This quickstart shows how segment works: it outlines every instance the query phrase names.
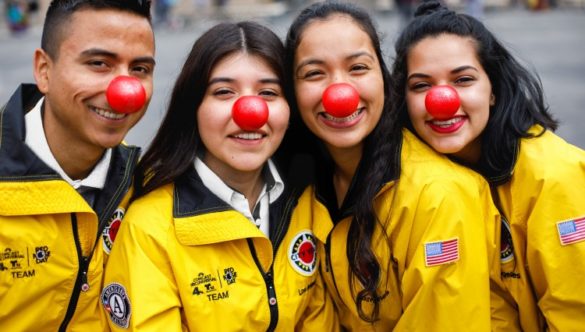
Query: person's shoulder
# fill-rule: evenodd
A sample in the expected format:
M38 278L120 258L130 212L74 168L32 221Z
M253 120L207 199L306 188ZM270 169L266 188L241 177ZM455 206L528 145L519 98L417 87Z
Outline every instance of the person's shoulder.
M162 186L131 202L128 209L127 218L132 222L140 222L143 220L172 220L173 192L174 184L168 184L163 186Z
M563 182L572 179L569 181L580 181L585 178L585 150L579 148L567 142L559 136L548 130L544 131L539 127L534 127L529 132L537 136L521 139L517 161L514 170L514 177L517 179L521 178L525 181L542 181L542 180Z
M469 183L471 182L483 184L484 181L481 175L470 169L453 161L446 156L437 152L419 139L408 130L404 130L403 146L401 160L401 173L400 178L402 182L405 178L413 184L422 184L434 182L455 183Z
M549 130L544 130L539 126L535 126L529 130L529 134L535 135L532 137L522 138L520 141L520 151L519 158L527 158L530 160L535 160L544 161L548 158L553 158L556 160L572 159L585 160L585 150L569 143L559 136Z

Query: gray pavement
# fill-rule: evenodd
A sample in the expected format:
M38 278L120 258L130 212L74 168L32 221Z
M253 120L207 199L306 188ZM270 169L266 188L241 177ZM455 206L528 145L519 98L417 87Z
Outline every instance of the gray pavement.
M489 28L527 65L537 71L541 78L545 89L547 100L553 113L561 122L558 134L571 143L585 149L585 110L581 109L585 103L585 8L563 8L539 12L531 12L521 8L497 8L486 11L484 21ZM157 51L156 55L155 90L148 112L138 125L128 134L127 141L132 144L147 146L154 135L163 116L173 83L181 68L183 62L195 39L206 29L218 21L211 19L199 18L194 22L190 22L180 29L161 28L156 30ZM32 27L26 34L16 37L10 35L5 27L5 22L0 19L0 24L4 24L0 29L0 104L4 104L20 82L33 82L32 69L32 55L34 50L40 43L41 28L37 25ZM394 11L378 11L374 15L383 36L384 50L388 59L388 63L392 63L393 51L392 45L397 35L399 27L399 18ZM284 37L295 12L274 17L252 18L273 28L276 33ZM249 17L237 17L241 19Z

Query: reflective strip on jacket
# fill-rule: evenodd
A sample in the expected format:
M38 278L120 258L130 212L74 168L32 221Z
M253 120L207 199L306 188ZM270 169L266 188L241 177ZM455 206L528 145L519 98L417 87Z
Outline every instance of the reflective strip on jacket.
M585 272L585 151L569 144L551 132L547 131L539 137L520 139L519 149L507 182L497 186L499 201L505 220L502 230L501 276L515 305L519 307L522 330L527 331L581 331L585 329L585 288L582 283ZM537 126L530 130L535 135L543 130ZM506 327L494 330L507 331Z
M99 296L102 285L104 263L117 227L122 218L129 199L128 191L131 183L131 174L138 157L139 149L121 146L113 149L112 163L105 187L96 199L96 209L100 217L71 186L33 154L24 142L24 113L42 97L35 86L23 84L0 113L0 208L0 309L0 326L2 331L101 331L108 330L107 323L99 304ZM89 288L81 289L86 282Z
M374 205L378 219L384 228L376 227L371 244L381 268L377 299L365 299L364 304L365 312L371 312L371 301L380 301L379 320L372 324L359 319L355 299L360 284L356 279L352 293L348 278L349 264L346 252L351 215L344 215L334 227L326 244L320 249L325 251L328 260L324 267L324 277L327 288L333 295L343 327L356 331L490 331L490 285L489 264L497 264L498 249L495 228L501 220L492 204L488 183L477 174L436 153L417 139L408 131L404 129L401 152L397 151L401 157L400 173L383 186L376 197ZM320 199L314 198L314 219L331 219L326 206ZM444 249L443 254L436 250L439 245Z
M310 217L310 195L304 194L299 199L298 204L285 193L270 205L270 240L250 221L211 193L202 183L194 170L180 181L160 188L135 201L131 206L116 239L116 245L108 262L102 298L110 319L110 325L113 330L166 331L188 330L193 331L291 331L296 330L319 331L338 331L333 304L324 288L320 275L315 236L328 233L329 225L323 231Z

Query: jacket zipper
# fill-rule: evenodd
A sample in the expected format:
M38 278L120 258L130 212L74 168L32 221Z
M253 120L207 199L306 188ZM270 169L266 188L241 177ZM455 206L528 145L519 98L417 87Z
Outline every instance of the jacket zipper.
M89 258L83 256L79 238L76 214L72 212L71 217L73 234L76 247L77 255L79 262L79 268L77 276L65 317L58 331L65 331L75 312L76 306L81 292L89 290L89 286L87 278L87 272L89 264Z
M274 285L273 270L272 265L268 272L263 271L259 261L258 261L255 248L252 239L248 238L247 241L251 251L254 260L258 268L264 279L267 291L270 314L270 323L267 331L274 331L278 322L279 314L277 297ZM278 227L274 234L274 238L272 242L273 246L273 258L274 258L286 232L285 231L290 223L290 214L293 205L294 199L290 199L286 203L282 216L281 222L277 225ZM290 196L294 198L294 195Z
M266 273L264 277L267 288L268 297L271 316L271 321L267 331L274 331L275 328L278 321L278 316L279 314L275 289L274 288L274 282L272 274L272 270Z
M326 263L326 272L331 274L331 278L333 282L334 287L337 293L339 299L343 299L342 298L337 285L336 280L332 266L331 259L331 236L333 232L333 230L328 234L325 245Z
M88 257L83 256L78 233L77 218L75 213L72 213L72 227L79 263L79 269L74 288L65 317L58 331L66 331L67 326L75 313L77 303L81 292L87 292L90 288L87 275L89 264L93 255L93 253L101 238L102 233L109 217L113 212L114 208L119 204L119 198L124 192L123 188L127 189L126 185L129 180L127 180L122 182L111 199L106 209L106 213L102 213L102 219L98 219L98 231L95 242L90 252ZM128 159L127 169L133 169L135 162L135 151L131 151L130 155ZM112 204L112 202L116 202L116 204Z
M274 282L272 274L272 266L268 272L264 272L257 258L256 251L252 239L248 238L247 241L252 254L252 256L265 282L268 297L268 301L270 313L270 323L267 331L274 331L275 328L278 321L278 303L274 286Z

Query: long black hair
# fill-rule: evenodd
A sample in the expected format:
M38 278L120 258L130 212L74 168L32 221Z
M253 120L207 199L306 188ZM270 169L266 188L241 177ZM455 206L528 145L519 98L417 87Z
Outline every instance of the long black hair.
M385 175L400 167L393 152L399 149L402 136L393 112L390 107L392 81L381 50L380 40L372 19L366 11L352 4L327 1L314 4L304 9L294 21L289 29L285 43L286 51L286 74L293 79L295 54L307 26L314 21L325 20L333 15L343 15L352 19L369 37L378 58L383 77L384 89L384 103L381 118L371 133L365 138L363 154L360 161L359 170L353 177L353 215L349 233L346 253L350 267L349 273L350 287L353 290L354 276L363 286L363 290L359 291L355 298L360 318L369 322L377 321L379 314L379 304L377 290L380 280L380 265L371 248L375 226L380 224L374 209L374 198L384 183ZM316 164L320 166L332 164L331 157L316 136L311 133L302 123L294 97L291 101L291 109L298 111L291 113L292 122L288 133L293 133L297 129L297 138L307 140L301 145L310 150L317 160ZM366 313L363 308L363 302L373 300L374 307L372 312ZM320 172L318 176L331 176L332 172ZM319 149L310 149L319 146ZM294 84L289 85L294 89Z
M237 23L221 23L213 27L202 35L194 44L175 83L165 117L156 135L138 165L135 174L135 191L134 198L140 197L161 186L172 182L180 176L193 169L197 153L204 148L201 142L196 113L203 100L212 70L217 63L226 57L238 52L243 52L261 57L276 74L283 85L285 80L283 60L284 56L284 46L278 36L269 29L257 23L245 21Z
M489 119L481 138L482 143L480 160L476 169L489 180L497 181L499 177L509 171L516 157L519 138L535 136L528 132L529 128L537 124L546 129L555 130L558 124L549 112L545 103L542 85L537 74L530 71L517 61L514 57L481 22L469 15L456 13L446 8L439 1L425 1L417 8L414 19L403 31L395 44L396 56L392 74L395 81L395 103L403 123L412 128L408 116L406 101L407 60L409 53L416 44L424 38L437 36L443 34L451 34L472 39L475 43L478 58L489 78L495 98L495 105L491 107Z

